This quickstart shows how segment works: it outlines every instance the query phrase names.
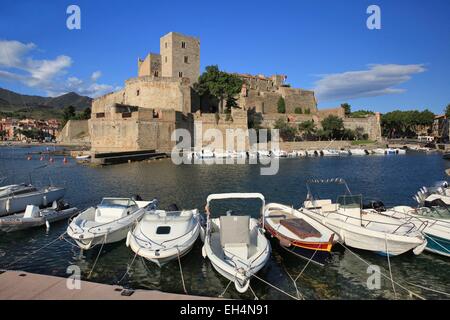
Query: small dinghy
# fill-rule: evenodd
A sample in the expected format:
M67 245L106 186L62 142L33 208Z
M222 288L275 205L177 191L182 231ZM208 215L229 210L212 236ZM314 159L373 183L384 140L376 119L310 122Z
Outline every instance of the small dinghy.
M321 154L324 156L339 156L340 154L337 150L333 149L323 149L325 150L321 150Z
M362 195L352 195L344 179L337 178L324 180L318 179L311 180L307 182L308 197L300 211L334 231L339 238L340 242L354 248L376 252L382 255L396 256L407 252L412 251L417 255L423 252L427 244L427 241L420 230L411 222L407 222L383 215L374 210L362 210ZM337 203L333 203L330 199L315 200L312 196L309 183L329 184L328 183L344 184L348 193L338 197Z
M352 155L360 156L367 155L367 153L365 149L356 148L354 149L350 149L351 156Z
M89 249L100 243L107 244L120 241L126 238L128 232L134 223L136 223L144 214L147 210L151 210L156 208L158 201L155 199L151 201L140 201L129 198L103 198L101 202L98 206L88 208L73 219L70 223L67 229L67 233L77 244L82 249Z
M308 216L293 208L288 206L276 203L268 203L264 209L264 227L271 235L279 240L280 246L297 256L308 259L319 264L324 264L327 258L329 258L335 236L334 232Z
M212 194L208 196L206 208L207 219L204 231L204 245L202 251L204 258L208 257L215 270L223 276L234 283L236 290L240 293L246 292L249 287L251 277L264 267L270 257L271 249L270 243L264 234L264 229L260 227L257 219L252 218L248 215L234 216L230 214L216 218L212 218L209 209L211 200L240 199L261 199L262 203L261 214L263 214L263 209L265 204L264 195L257 193L225 193L223 194Z
M38 206L32 205L28 205L24 213L16 214L0 218L0 230L6 232L11 232L35 227L44 226L49 227L51 223L69 218L74 215L79 211L76 207L70 208L68 204L63 202L58 202L54 201L51 208L48 208L40 210Z
M129 231L127 237L126 244L134 252L138 255L156 264L160 267L173 260L182 257L190 251L199 235L200 229L199 214L197 209L191 210L180 210L175 206L174 211L156 210L148 211L134 229Z
M45 207L50 205L55 201L61 200L65 193L65 188L62 187L50 186L38 188L30 184L14 184L0 187L0 216L12 214L13 213L22 212L26 209L27 205L35 205L41 207Z

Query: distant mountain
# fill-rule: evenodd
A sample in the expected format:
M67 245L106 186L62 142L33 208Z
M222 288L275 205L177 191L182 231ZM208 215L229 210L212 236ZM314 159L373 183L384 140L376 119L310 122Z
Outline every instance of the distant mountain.
M85 96L81 96L74 92L70 92L57 97L48 97L25 95L20 94L6 89L0 88L0 108L5 107L25 108L42 107L49 107L57 109L63 109L64 107L72 105L78 110L83 110L87 107L91 107L92 98Z

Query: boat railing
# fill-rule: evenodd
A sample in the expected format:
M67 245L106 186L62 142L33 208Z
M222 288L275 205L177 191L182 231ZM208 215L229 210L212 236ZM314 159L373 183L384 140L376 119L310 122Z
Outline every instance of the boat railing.
M369 220L365 219L362 218L362 214L358 217L351 216L341 213L337 211L328 212L325 214L318 211L312 210L306 208L306 210L309 210L315 213L323 216L329 218L327 217L331 214L336 214L345 217L344 223L345 222L346 222L350 219L352 219L360 221L362 227L366 227L372 223L375 223L385 225L398 226L392 234L399 229L402 225L406 224L410 224L412 225L411 230L409 230L406 234L411 232L415 227L415 226L412 222L408 222L400 225L395 223L390 223L386 222ZM368 222L364 225L363 223ZM388 217L390 216L385 215Z

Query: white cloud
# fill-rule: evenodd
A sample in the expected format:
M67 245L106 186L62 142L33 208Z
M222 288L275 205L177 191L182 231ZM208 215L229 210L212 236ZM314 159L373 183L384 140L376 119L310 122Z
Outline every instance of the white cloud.
M47 95L54 96L73 91L83 95L87 95L94 97L104 94L113 89L110 85L96 83L102 74L100 70L93 72L89 80L84 80L71 76L66 79L63 76L68 73L68 69L72 66L73 60L68 55L62 55L58 56L54 59L34 59L31 55L32 51L37 48L35 44L31 43L26 44L16 41L0 40L0 68L0 79L11 81L21 82L27 86L39 89L45 91Z
M95 82L100 78L102 74L101 71L96 71L92 73L91 78L92 81Z
M315 91L319 101L343 101L349 99L403 93L405 89L395 87L411 79L412 75L426 71L424 65L420 64L401 65L397 64L374 64L368 66L368 70L355 71L351 71L340 73L323 75L322 78L315 83Z

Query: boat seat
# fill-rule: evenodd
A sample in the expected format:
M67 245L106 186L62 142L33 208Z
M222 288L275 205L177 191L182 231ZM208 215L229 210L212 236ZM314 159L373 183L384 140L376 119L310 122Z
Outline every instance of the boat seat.
M39 207L34 205L27 205L26 208L23 218L38 218L40 215L39 211Z
M322 236L320 232L304 220L300 218L296 218L292 219L288 219L282 220L280 222L281 225L293 233L301 239L311 238L312 237L319 238Z
M313 208L322 207L329 204L333 204L332 203L331 199L322 199L324 200L320 200L308 201L310 200L304 201L304 207L308 209L309 208Z
M127 210L131 209L123 208L101 207L98 207L95 212L95 221L99 223L106 223L111 222L120 218L126 215Z
M337 204L329 203L331 204L325 204L321 206L322 213L323 212L333 212L338 210L339 209L339 205Z
M250 235L249 228L250 216L220 216L220 237L221 245L224 247L229 244L243 244L250 245Z

